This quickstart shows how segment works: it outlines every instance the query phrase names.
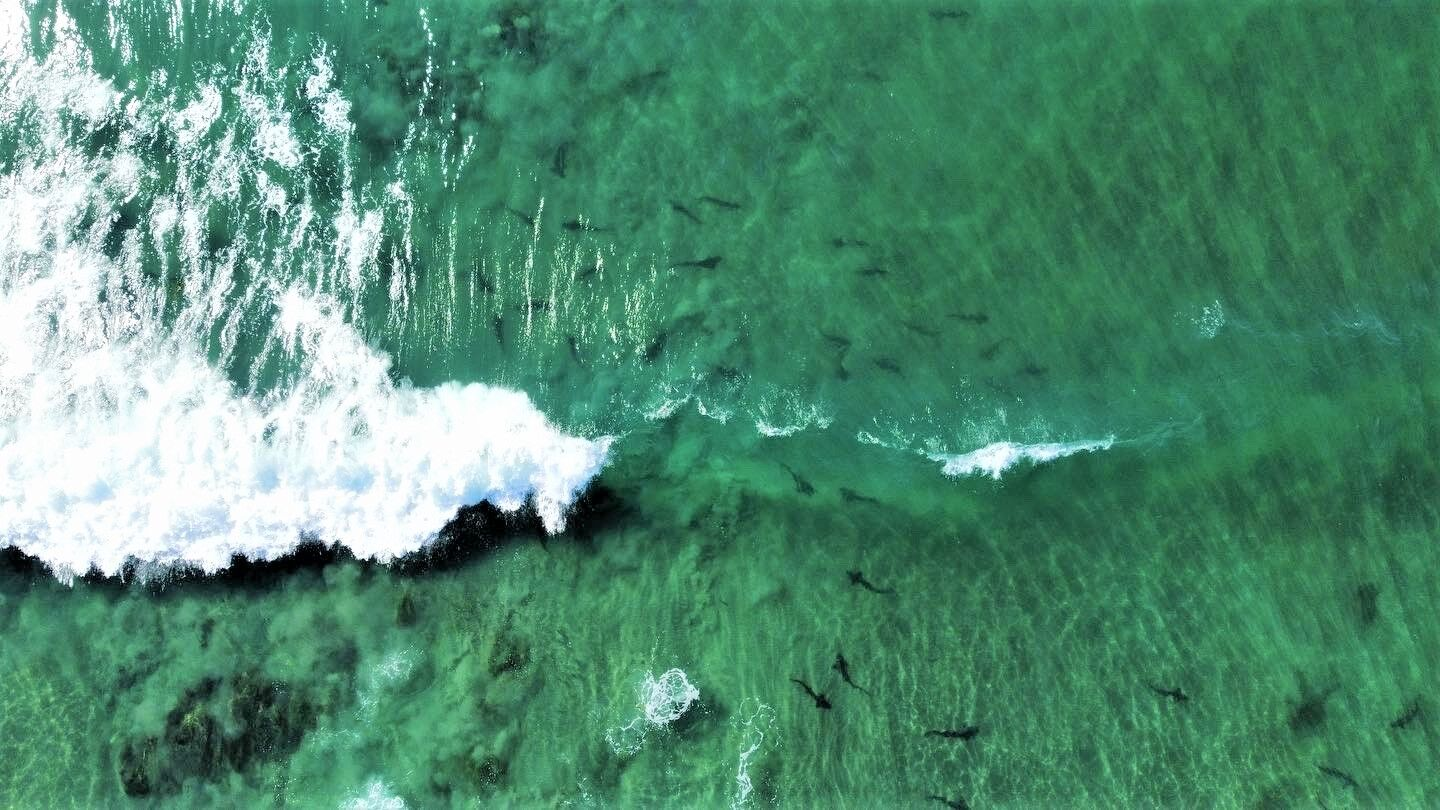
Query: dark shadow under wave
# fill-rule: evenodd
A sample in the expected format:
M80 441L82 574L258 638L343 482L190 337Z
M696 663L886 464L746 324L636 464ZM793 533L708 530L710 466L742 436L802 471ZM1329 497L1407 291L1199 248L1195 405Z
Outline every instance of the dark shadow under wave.
M265 591L298 577L316 574L334 563L357 562L367 574L380 567L402 577L422 577L432 573L462 568L512 543L534 540L544 545L557 541L574 541L589 547L601 531L618 523L631 509L615 489L597 481L578 497L568 513L566 530L558 535L549 535L535 507L529 503L521 509L507 514L488 502L462 507L428 546L388 562L357 558L349 548L338 542L328 544L314 537L305 539L287 554L271 559L251 559L241 554L233 555L227 567L211 574L193 566L156 568L131 559L118 576L107 576L94 569L79 579L91 588L123 590L139 587L158 595L209 589ZM14 547L0 548L0 576L30 583L47 579L58 584L47 563Z

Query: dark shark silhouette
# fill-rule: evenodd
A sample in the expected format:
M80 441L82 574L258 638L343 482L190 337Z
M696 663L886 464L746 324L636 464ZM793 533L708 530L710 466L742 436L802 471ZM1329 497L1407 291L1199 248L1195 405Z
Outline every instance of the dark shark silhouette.
M703 225L703 221L692 211L677 200L671 200L670 205L671 209L689 219L698 225Z
M858 570L852 570L847 572L852 585L857 585L869 591L879 594L887 594L892 595L896 593L895 589L891 588L879 588L867 580L862 572Z
M931 736L947 739L969 740L974 738L980 734L980 727L972 725L968 725L958 729L930 730L926 731L924 736L930 737Z
M719 265L723 259L723 256L715 255L703 259L682 261L671 265L670 269L690 268L713 269Z
M742 206L738 203L712 196L701 196L699 201L727 210L740 210Z
M1189 696L1180 688L1163 688L1154 684L1147 684L1148 688L1158 695L1169 698L1176 703L1183 703L1189 701Z
M832 668L839 673L843 681L854 688L867 694L870 694L869 690L857 685L850 675L848 662L845 658L842 653L837 652L837 656Z
M1336 779L1350 789L1358 789L1360 784L1348 773L1327 765L1321 764L1317 766L1321 773Z
M816 703L816 707L822 710L828 710L834 708L824 694L815 692L806 682L796 678L791 678L791 680L802 688Z
M1402 729L1411 725L1419 716L1421 712L1420 698L1417 697L1411 701L1397 718L1391 722L1390 726L1395 729Z

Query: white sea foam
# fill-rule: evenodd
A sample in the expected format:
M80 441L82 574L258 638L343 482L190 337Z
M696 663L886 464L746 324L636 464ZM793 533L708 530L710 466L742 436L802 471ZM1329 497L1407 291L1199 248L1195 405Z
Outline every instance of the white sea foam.
M886 447L890 447L885 442L869 432L863 430L856 433L856 440L863 444Z
M772 388L761 397L754 411L756 431L768 437L787 437L811 429L825 430L833 423L833 417L822 405L808 401L801 394L778 388Z
M1205 339L1214 339L1226 324L1226 315L1224 307L1221 301L1217 299L1211 303L1205 305L1199 309L1198 313L1192 316L1191 320L1198 333Z
M350 120L351 105L337 90L333 89L334 75L328 53L321 49L311 60L312 71L307 78L304 86L306 95L314 106L321 123L330 133L341 136L348 136L354 128Z
M1079 453L1107 450L1114 444L1114 436L1099 440L1022 444L1007 441L995 442L973 451L962 454L951 454L937 453L928 455L932 460L944 463L943 472L947 475L957 477L979 474L985 474L999 481L1003 472L1021 463L1042 464Z
M677 668L666 671L658 679L648 674L641 690L642 705L646 719L651 725L659 726L667 725L682 716L699 696L699 690L692 685L682 670Z
M763 418L757 419L755 426L758 433L771 438L788 437L809 429L813 427L823 429L829 426L832 420L827 416L815 416L801 419L795 422L787 424L772 424Z
M348 546L359 556L387 560L425 546L459 507L485 500L508 512L532 502L548 530L564 528L566 508L604 464L611 440L569 436L551 424L522 393L476 384L416 388L390 380L390 358L362 340L353 303L375 276L372 239L387 216L386 200L405 210L403 190L387 194L369 210L347 195L345 209L354 219L325 232L306 206L267 192L266 167L295 168L307 153L294 140L284 89L265 75L269 56L257 45L240 84L225 92L207 85L192 100L127 98L91 71L78 37L60 44L39 61L28 49L24 26L4 24L27 13L15 0L0 0L0 132L18 133L19 146L0 176L0 545L12 545L47 562L62 579L93 569L114 575L131 559L153 566L191 565L215 572L238 553L259 560L287 553L305 536ZM289 232L274 254L245 256L245 233L229 248L206 252L205 213L216 205L237 205L243 185L255 187ZM262 357L287 373L268 386L235 383L223 370L245 330L263 329ZM145 128L168 128L176 145L176 178L165 182L139 159ZM92 155L75 142L76 119L91 129L116 118L126 124L113 150ZM138 199L147 217L120 242L107 245L109 220L120 203ZM147 242L179 264L164 270L184 283L169 287L139 257ZM247 139L221 121L232 102L244 113ZM321 282L292 280L269 268L308 267ZM318 78L315 92L334 93Z
M690 401L689 395L681 397L661 397L661 401L646 410L644 418L648 421L663 421L668 419L682 407Z
M742 748L739 753L735 779L735 788L730 805L733 810L738 810L749 805L755 787L749 772L749 766L765 744L767 736L772 733L775 717L774 709L754 698L747 698L741 703L732 723L740 735Z
M696 398L696 410L699 415L724 424L733 416L733 410L712 404L708 405L702 400Z
M342 810L404 810L408 806L402 798L392 792L389 786L380 777L374 777L366 784L364 793L347 799L341 806Z
M616 754L632 755L638 752L643 745L649 730L663 728L683 716L700 696L699 690L690 681L682 670L674 668L667 671L657 678L652 673L646 673L643 683L638 686L638 705L636 714L625 724L607 731L606 740Z
M349 546L358 556L387 560L424 546L460 506L486 500L509 512L532 500L548 529L563 529L565 508L603 465L609 442L570 437L550 425L524 394L475 384L420 389L390 384L387 358L363 345L357 334L306 300L291 295L280 320L287 337L308 348L303 382L283 395L259 398L237 394L223 377L186 347L138 341L68 352L63 345L20 346L42 356L69 355L24 374L26 364L6 361L1 388L12 395L2 406L11 417L0 434L0 538L64 571L117 573L128 558L218 570L237 552L258 559L284 554L306 534ZM40 296L7 296L0 306L30 300Z

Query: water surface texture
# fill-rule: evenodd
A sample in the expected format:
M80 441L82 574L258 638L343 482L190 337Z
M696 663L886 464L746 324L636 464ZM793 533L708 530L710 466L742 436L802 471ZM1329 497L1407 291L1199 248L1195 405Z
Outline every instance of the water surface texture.
M1364 2L646 2L0 0L0 547L0 806L1331 807L1440 806L1440 513L1440 18L1428 4Z

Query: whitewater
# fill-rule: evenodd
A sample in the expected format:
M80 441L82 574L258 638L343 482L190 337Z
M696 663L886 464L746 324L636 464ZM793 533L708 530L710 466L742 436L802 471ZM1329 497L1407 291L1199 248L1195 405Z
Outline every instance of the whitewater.
M161 93L163 74L144 96L118 90L95 73L62 11L56 16L54 46L42 59L32 52L19 8L0 8L0 130L16 140L0 173L0 542L43 560L62 581L91 572L119 575L128 564L220 570L235 556L274 559L306 540L343 544L360 557L385 561L425 547L460 507L486 500L507 513L531 506L549 531L563 530L567 508L604 465L612 439L571 436L553 425L524 393L475 383L412 387L361 334L362 290L375 286L382 261L378 235L386 221L404 223L413 209L400 182L372 195L348 181L333 216L324 216L309 198L290 199L270 175L305 167L320 147L299 145L288 104L260 36L244 71L184 99ZM322 51L308 67L307 98L334 153L346 154L351 128ZM280 234L269 245L213 244L206 217L256 200L267 226ZM156 142L171 144L173 164L158 170L145 159ZM235 375L246 342L263 347L240 380ZM402 282L389 290L401 307L408 292Z

